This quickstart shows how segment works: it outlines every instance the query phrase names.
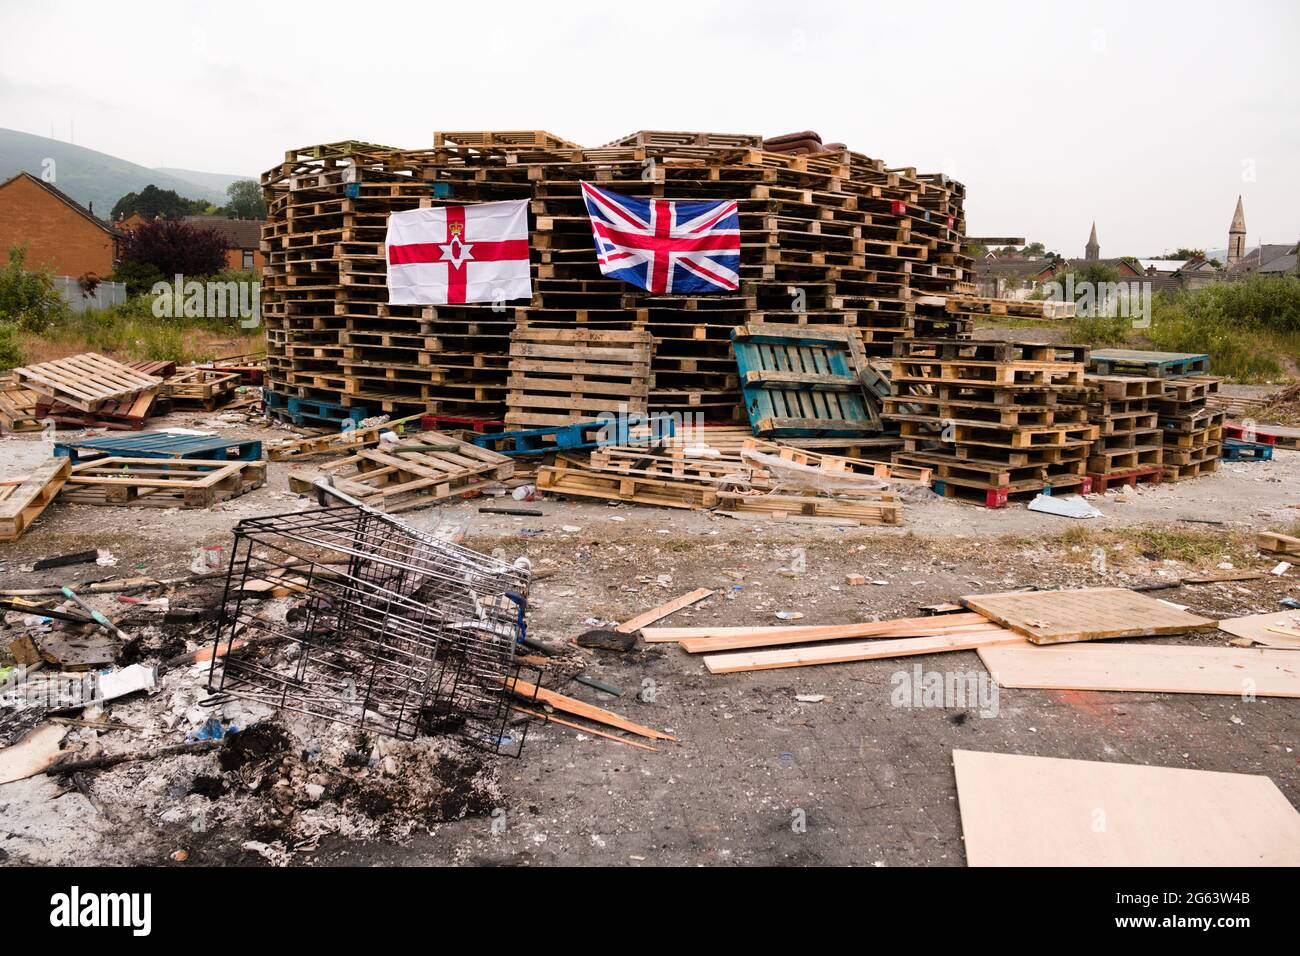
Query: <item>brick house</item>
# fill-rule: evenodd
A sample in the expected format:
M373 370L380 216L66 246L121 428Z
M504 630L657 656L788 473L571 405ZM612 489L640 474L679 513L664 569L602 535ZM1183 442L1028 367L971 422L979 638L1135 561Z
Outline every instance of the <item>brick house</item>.
M184 216L184 221L191 225L216 231L223 235L231 245L227 253L227 267L232 270L261 270L265 260L260 249L261 230L264 222L260 220L232 219L212 216Z
M53 274L74 277L92 275L103 278L112 273L118 253L119 233L108 223L95 217L92 212L52 185L26 172L21 172L0 184L0 259L7 260L8 251L14 244L27 246L26 266L32 269L47 269Z

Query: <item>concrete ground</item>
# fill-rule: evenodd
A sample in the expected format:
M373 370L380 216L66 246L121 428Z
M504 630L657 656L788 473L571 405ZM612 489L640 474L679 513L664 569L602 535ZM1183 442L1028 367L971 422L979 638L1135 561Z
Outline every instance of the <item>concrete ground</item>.
M732 675L709 675L700 660L662 643L626 653L583 651L587 674L622 690L617 698L570 681L558 689L677 736L651 753L552 725L531 725L521 759L495 761L500 806L394 839L327 833L287 862L379 864L507 863L960 865L965 862L950 753L958 748L1266 774L1300 807L1300 700L1001 689L993 716L981 716L979 706L896 707L891 692L913 670L983 674L974 652ZM540 519L478 515L481 498L413 512L404 517L418 528L469 526L465 544L508 557L528 555L538 576L531 595L529 633L559 646L588 627L588 619L623 620L697 587L712 588L716 596L672 616L664 624L776 624L778 611L798 611L807 625L916 615L918 607L971 593L1031 586L1120 586L1171 581L1193 570L1270 570L1250 545L1255 529L1293 529L1300 521L1300 452L1279 452L1272 463L1230 464L1205 479L1092 497L1106 517L1085 523L1029 512L1021 504L1000 511L936 498L909 503L900 527L850 529L738 522L705 513L546 499ZM76 568L75 581L116 576L185 574L203 546L229 545L231 526L243 516L298 510L307 503L287 491L287 476L313 466L271 464L269 486L207 511L98 508L56 502L23 539L0 550L0 590L64 583L73 573L25 571L35 558L93 546L112 552L116 566ZM0 787L0 859L9 862L164 862L181 846L192 864L266 859L243 849L251 829L234 820L235 833L198 833L155 806L122 812L110 827L85 797L26 782ZM1158 595L1211 618L1279 609L1282 597L1300 597L1300 570L1280 578L1175 588ZM19 473L48 453L37 438L0 438L0 473ZM246 422L191 414L167 422L243 436L284 434ZM92 793L117 793L149 772L137 766L100 772ZM174 776L210 773L211 757L174 758ZM1210 632L1171 640L1222 645ZM849 572L879 583L849 587Z

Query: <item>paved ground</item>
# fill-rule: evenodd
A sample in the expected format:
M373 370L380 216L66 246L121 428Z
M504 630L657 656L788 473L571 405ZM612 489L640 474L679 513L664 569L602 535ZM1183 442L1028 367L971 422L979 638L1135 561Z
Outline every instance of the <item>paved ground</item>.
M890 701L900 672L984 673L973 652L719 677L673 646L659 645L623 655L589 651L587 672L624 690L617 699L570 682L562 690L679 736L652 754L553 726L532 726L522 759L499 762L500 807L400 839L327 835L293 863L751 863L962 864L964 859L950 752L964 748L1267 774L1300 806L1300 702L1201 696L1000 691L995 716L980 716L979 707L905 708ZM1268 569L1250 546L1250 531L1300 523L1300 453L1280 453L1272 464L1228 465L1220 475L1179 485L1093 498L1108 518L1087 524L1035 514L1020 506L999 512L937 499L910 504L903 528L841 530L794 526L755 526L690 512L546 500L543 519L478 516L475 501L410 514L417 527L470 522L468 545L512 557L526 553L542 576L532 593L531 633L556 643L584 629L586 618L622 620L696 587L714 588L718 596L672 617L671 624L774 624L778 610L799 611L808 625L914 614L918 606L981 590L1154 582L1229 562L1239 569ZM163 863L177 847L186 847L192 863L261 860L238 846L253 831L236 821L232 832L197 834L165 811L176 784L209 772L213 757L175 759L159 802L108 825L82 796L19 783L0 788L0 860ZM95 545L113 551L118 566L80 571L77 580L118 574L183 575L201 545L225 543L238 517L298 509L303 503L286 493L288 466L276 466L269 487L208 512L131 511L56 504L19 543L0 552L0 589L52 583L56 576L22 570L35 557ZM1300 597L1296 571L1282 579L1182 588L1162 595L1213 617L1276 609L1282 596ZM94 792L120 794L153 781L152 770L112 770L95 777ZM17 472L45 452L33 440L5 439L0 468ZM846 587L850 571L887 584ZM801 548L804 572L787 574ZM818 703L800 703L795 695L825 695ZM1107 555L1104 572L1093 560L1098 548Z

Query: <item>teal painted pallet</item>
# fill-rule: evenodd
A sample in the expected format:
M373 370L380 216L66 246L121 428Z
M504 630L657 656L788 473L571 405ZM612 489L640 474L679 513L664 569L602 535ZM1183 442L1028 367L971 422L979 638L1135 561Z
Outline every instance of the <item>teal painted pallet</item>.
M731 346L738 365L745 405L754 434L763 437L821 437L858 436L881 431L877 401L878 389L887 387L867 361L858 333L852 329L753 324L733 329Z

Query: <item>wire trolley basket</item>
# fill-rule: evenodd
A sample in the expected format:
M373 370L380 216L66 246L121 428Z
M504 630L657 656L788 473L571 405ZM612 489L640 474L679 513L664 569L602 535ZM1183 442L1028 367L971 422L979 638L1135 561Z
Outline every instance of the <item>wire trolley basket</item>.
M215 694L227 694L409 740L422 733L451 733L492 752L518 756L524 733L509 735L510 689L519 672L513 650L523 633L529 571L415 530L385 514L364 506L317 508L292 514L244 519L236 526L207 687ZM262 600L270 594L289 594L301 599L287 615L268 613Z

